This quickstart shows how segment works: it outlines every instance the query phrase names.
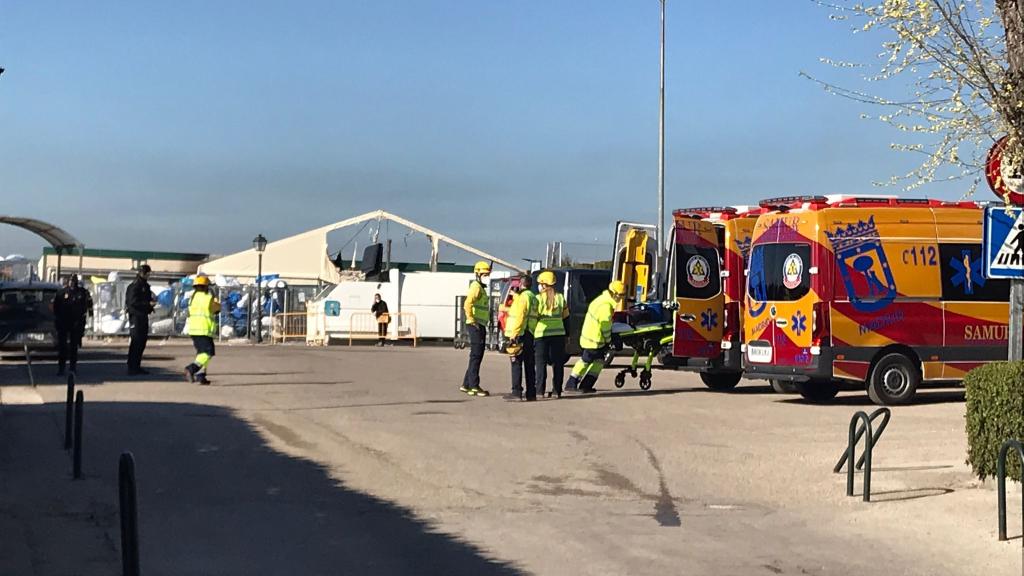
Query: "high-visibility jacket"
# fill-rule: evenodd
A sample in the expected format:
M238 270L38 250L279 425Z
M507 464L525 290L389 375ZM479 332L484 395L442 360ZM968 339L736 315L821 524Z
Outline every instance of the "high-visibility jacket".
M490 321L490 299L483 284L477 280L473 280L470 285L464 304L464 309L466 317L466 324L479 324L486 327Z
M586 317L581 331L580 344L583 349L599 349L611 343L611 337L612 318L617 304L610 292L605 291L589 305Z
M186 325L188 336L206 336L211 337L216 334L216 323L214 317L220 310L220 305L213 296L207 292L195 291L190 301L189 308L189 314Z
M521 336L529 329L529 325L531 321L536 322L536 297L531 291L525 290L515 295L512 303L508 309L508 314L505 320L505 336L509 338L515 338Z
M532 334L535 330L538 319L538 301L535 293L529 290L524 290L521 294L527 300L526 319L526 330Z
M568 317L569 313L565 300L562 294L556 292L552 300L552 305L548 306L546 297L543 293L535 297L537 304L537 320L532 333L537 338L549 336L561 336L566 334L564 323L564 319Z

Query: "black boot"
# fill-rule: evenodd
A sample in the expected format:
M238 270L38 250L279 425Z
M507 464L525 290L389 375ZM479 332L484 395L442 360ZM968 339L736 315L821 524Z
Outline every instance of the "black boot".
M595 385L597 380L596 376L588 374L588 375L584 377L579 386L580 392L585 393L591 393L595 392Z
M571 375L565 383L564 382L563 390L569 392L575 392L578 388L579 380L575 375Z
M197 366L195 363L191 363L185 367L185 376L187 380L191 383L195 383L195 377Z

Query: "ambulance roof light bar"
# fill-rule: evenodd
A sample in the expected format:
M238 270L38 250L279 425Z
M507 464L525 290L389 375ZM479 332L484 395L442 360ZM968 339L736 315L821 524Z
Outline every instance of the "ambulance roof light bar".
M823 205L828 203L828 197L817 195L805 195L801 196L791 196L770 198L759 201L759 207L770 210L787 211L791 209L799 207L805 204L813 205Z

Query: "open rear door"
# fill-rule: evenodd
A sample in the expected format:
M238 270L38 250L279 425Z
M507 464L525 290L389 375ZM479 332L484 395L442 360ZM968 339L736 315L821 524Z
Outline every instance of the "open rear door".
M616 223L616 230L613 257L613 279L621 280L626 286L626 292L630 301L637 302L646 302L660 276L660 268L657 258L657 227L652 225L624 222ZM621 304L622 309L629 305L627 301Z

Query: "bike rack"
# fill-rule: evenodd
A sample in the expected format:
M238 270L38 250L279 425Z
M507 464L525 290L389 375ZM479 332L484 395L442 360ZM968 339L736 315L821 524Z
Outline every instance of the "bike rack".
M871 446L877 445L891 418L891 409L884 407L876 410L868 416L869 422L874 422L880 415L884 418L872 437ZM834 468L834 473L840 473L849 456L849 446L846 452L844 451ZM865 427L861 427L856 433L856 437L852 443L855 444L859 442L865 431ZM862 454L856 465L857 470L863 469L867 454ZM855 414L854 419L857 418Z
M1024 446L1019 440L1009 439L1001 446L997 462L998 504L998 519L999 541L1007 541L1006 496L1006 490L1005 471L1008 454L1011 448L1015 449L1021 460L1022 466L1024 466ZM1024 503L1022 503L1022 518L1024 518ZM1024 540L1022 540L1022 546L1024 546Z
M856 412L850 420L847 450L843 454L834 469L834 473L839 473L844 464L855 462L855 449L861 437L865 437L865 450L860 460L854 465L847 466L847 497L854 496L854 469L864 468L864 481L863 502L870 502L871 461L873 448L880 438L891 416L891 411L884 407L878 409L869 416L863 411ZM872 430L872 421L880 415L885 416L876 434ZM857 426L858 421L863 422L863 426L858 431Z

